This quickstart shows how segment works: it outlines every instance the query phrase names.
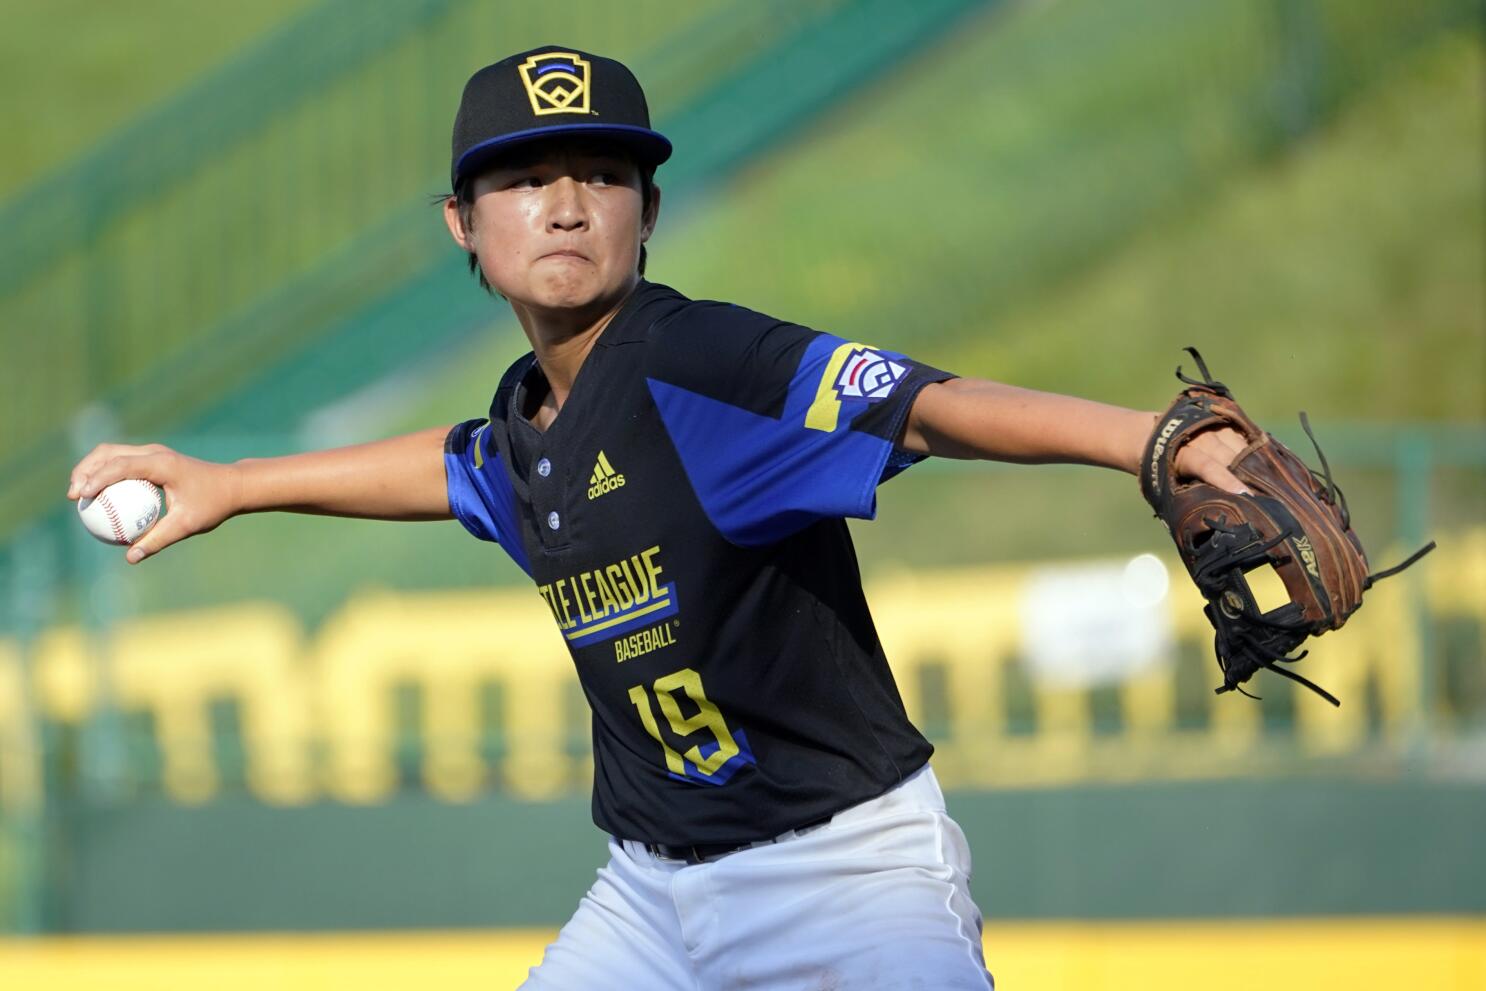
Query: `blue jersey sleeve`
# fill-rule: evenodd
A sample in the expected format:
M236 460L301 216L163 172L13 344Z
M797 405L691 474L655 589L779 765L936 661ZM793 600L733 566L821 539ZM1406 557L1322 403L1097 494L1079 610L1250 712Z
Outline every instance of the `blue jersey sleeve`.
M444 455L448 496L451 512L471 534L480 539L499 543L519 566L530 575L531 569L520 536L516 498L500 456L490 441L491 430L488 420L474 418L452 428L446 439Z
M791 324L729 304L698 302L689 305L652 329L647 381L661 418L708 516L727 539L745 546L774 542L820 519L835 517L873 518L876 485L919 460L895 447L917 392L926 385L954 377L896 353Z

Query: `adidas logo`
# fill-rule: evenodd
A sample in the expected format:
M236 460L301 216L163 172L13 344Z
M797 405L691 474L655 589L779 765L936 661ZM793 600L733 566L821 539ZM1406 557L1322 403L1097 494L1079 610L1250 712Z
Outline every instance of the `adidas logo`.
M591 501L609 492L624 486L625 482L625 476L615 471L603 451L599 451L596 464L589 481L588 498Z

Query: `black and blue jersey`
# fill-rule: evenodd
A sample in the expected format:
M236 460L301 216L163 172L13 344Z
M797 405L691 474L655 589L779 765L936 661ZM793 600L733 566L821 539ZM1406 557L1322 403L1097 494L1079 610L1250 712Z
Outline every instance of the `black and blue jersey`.
M924 764L933 749L907 718L868 612L845 517L873 517L876 486L916 460L894 447L919 388L952 376L890 353L722 303L693 301L664 286L643 281L596 341L555 421L542 432L530 420L547 392L543 374L531 353L516 362L501 380L487 419L469 420L450 431L445 456L451 509L475 537L498 542L531 577L567 644L592 711L595 822L617 837L674 845L740 843L767 838L880 794Z

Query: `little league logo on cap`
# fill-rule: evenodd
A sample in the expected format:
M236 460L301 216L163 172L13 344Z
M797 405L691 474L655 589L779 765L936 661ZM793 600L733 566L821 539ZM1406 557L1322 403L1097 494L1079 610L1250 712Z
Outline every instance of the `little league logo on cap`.
M589 114L590 63L576 54L567 52L553 52L531 56L518 67L534 113L538 116L561 113Z
M625 148L644 168L652 168L666 161L672 152L669 140L651 128L645 94L632 72L620 62L564 46L545 46L505 58L476 72L466 84L453 128L451 182L455 187L489 167L502 154L519 145L560 136L592 137L611 141Z

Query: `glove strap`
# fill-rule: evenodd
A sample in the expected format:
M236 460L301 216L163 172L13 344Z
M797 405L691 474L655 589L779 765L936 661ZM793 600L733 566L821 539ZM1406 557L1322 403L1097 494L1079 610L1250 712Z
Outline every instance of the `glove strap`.
M1269 662L1263 666L1271 671L1306 687L1324 698L1336 707L1340 707L1340 701L1324 689L1308 679L1294 672ZM1260 697L1251 695L1237 685L1224 685L1215 689L1215 694L1221 694L1226 691L1235 690L1258 700Z
M1431 540L1424 546L1399 564L1375 573L1367 575L1363 587L1365 591L1378 581L1403 571L1431 551L1437 547L1436 542Z
M1184 348L1194 359L1203 378L1199 381L1183 374L1181 366L1177 366L1175 373L1178 379L1191 386L1200 387L1211 391L1226 398L1232 399L1231 393L1226 385L1212 378L1208 369L1200 354L1195 347L1188 346Z

